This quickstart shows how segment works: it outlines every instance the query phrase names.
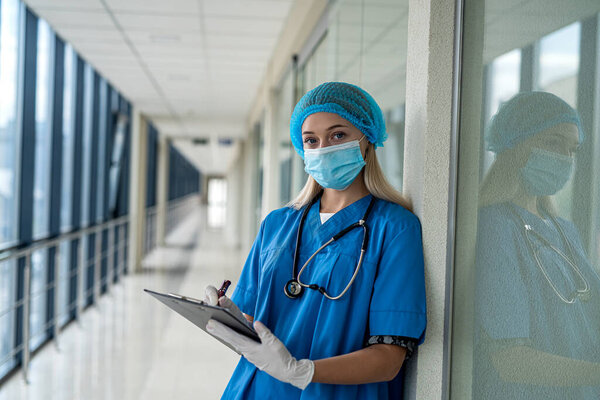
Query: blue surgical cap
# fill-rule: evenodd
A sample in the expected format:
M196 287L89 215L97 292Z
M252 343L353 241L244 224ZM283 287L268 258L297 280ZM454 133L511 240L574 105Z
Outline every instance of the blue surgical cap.
M576 110L556 95L547 92L533 91L519 93L500 106L496 115L492 118L487 131L487 149L496 153L500 153L505 150L513 147L538 133L563 123L572 123L578 127L580 145L583 141L584 135L580 118Z
M327 112L337 114L351 123L365 135L367 139L377 147L382 146L387 137L383 113L375 101L366 91L352 84L341 82L328 82L320 85L305 94L295 107L291 117L290 126L290 132L292 144L299 155L304 158L302 135L302 124L309 115L320 112Z

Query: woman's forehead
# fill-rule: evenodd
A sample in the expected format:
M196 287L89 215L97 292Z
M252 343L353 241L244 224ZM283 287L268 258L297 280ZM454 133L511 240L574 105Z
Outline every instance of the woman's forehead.
M562 139L569 142L570 145L576 146L579 142L579 129L577 125L570 123L561 123L545 130L533 136L531 139L537 143L546 141L553 138L557 138Z
M306 117L302 125L302 133L309 131L313 132L326 130L334 126L343 126L351 128L355 128L349 121L335 113L323 112L318 112L310 115Z

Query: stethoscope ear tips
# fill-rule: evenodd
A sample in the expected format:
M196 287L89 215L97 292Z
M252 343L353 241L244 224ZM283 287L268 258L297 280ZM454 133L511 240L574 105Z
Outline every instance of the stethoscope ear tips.
M293 279L286 283L285 288L284 286L284 291L287 297L294 299L299 298L302 293L302 287L297 280Z

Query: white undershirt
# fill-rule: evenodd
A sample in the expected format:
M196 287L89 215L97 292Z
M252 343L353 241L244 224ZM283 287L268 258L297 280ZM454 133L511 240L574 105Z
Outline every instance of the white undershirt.
M323 224L330 218L335 214L333 213L320 213L320 215L321 223Z

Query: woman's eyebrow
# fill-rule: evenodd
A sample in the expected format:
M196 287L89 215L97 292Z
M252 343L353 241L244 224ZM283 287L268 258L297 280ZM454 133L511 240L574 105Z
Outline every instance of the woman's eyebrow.
M337 124L325 129L328 131L329 131L336 128L342 127L347 128L347 126L339 124ZM314 134L314 132L310 131L305 131L301 133L303 134L301 135L310 134Z

